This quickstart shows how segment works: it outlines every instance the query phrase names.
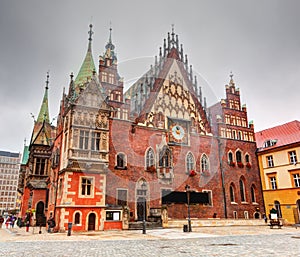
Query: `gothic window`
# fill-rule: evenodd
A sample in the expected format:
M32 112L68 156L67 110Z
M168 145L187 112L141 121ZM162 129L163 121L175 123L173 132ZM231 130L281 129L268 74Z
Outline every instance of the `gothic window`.
M256 203L256 192L255 187L253 184L251 187L251 199L252 203Z
M122 206L123 207L127 205L127 190L125 189L117 189L117 204L118 206Z
M247 155L246 153L245 158L246 163L250 163L250 158L248 154Z
M233 154L234 153L230 152L228 154L228 162L229 164L233 163Z
M239 161L241 164L242 160L242 156L241 151L237 151L236 154L236 160L239 164Z
M206 172L209 171L209 162L208 157L204 154L201 159L201 170L202 172Z
M247 141L248 141L248 133L246 132L244 132L244 140Z
M35 174L38 175L47 175L46 168L47 160L44 158L36 158L35 161L36 159L35 168Z
M237 138L236 131L234 130L232 130L232 135L233 139L236 139Z
M89 177L81 177L81 196L92 196L93 192L93 178Z
M101 136L100 132L92 132L91 143L91 150L98 151L100 150L100 134Z
M80 214L81 213L77 212L75 213L74 222L75 226L76 225L80 224Z
M189 152L186 157L186 173L188 173L192 170L194 169L194 158L191 152Z
M171 152L165 145L161 151L160 150L159 157L159 166L162 167L171 167Z
M88 148L89 135L89 131L81 130L80 131L79 146L80 150L81 149L87 150Z
M154 152L152 148L149 148L146 154L146 168L150 167L155 165L155 157Z
M240 131L238 131L237 135L237 139L240 140L242 140L242 132Z
M242 178L239 180L240 192L241 202L245 202L246 201L245 192L245 187L243 179Z
M117 162L116 168L120 168L118 169L122 168L121 169L126 167L126 158L125 154L121 153L118 153L116 158L117 158L116 162Z
M234 203L235 201L235 188L233 183L232 182L229 189L230 193L230 201Z

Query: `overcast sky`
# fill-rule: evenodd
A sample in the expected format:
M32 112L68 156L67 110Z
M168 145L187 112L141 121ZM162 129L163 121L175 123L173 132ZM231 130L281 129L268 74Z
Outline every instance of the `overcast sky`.
M256 132L300 118L299 107L300 87L300 35L299 31L300 17L300 0L258 0L244 1L240 0L200 1L149 1L107 1L97 0L93 1L49 0L0 0L0 116L1 120L0 131L0 150L23 152L24 137L29 142L33 126L33 120L30 114L38 115L45 87L46 73L50 70L49 99L50 115L52 119L57 116L63 87L68 87L70 73L77 75L87 50L89 23L93 23L93 55L96 66L98 66L98 56L103 53L108 39L110 23L112 23L112 38L115 45L120 67L119 73L128 84L148 69L169 31L171 31L171 24L175 24L175 31L196 73L205 80L213 95L208 96L208 103L214 103L225 97L225 86L229 81L229 73L233 72L236 86L240 88L243 103L247 104L249 120L253 120Z

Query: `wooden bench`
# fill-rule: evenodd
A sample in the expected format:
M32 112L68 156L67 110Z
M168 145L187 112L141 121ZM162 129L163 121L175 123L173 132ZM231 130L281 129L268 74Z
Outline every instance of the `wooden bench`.
M281 229L282 225L283 226L279 219L275 220L274 218L274 220L270 220L270 224L269 225L272 230L274 226L277 226L278 229Z

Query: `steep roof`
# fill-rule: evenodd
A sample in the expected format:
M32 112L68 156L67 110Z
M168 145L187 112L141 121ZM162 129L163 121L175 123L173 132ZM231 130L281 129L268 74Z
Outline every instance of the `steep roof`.
M49 123L50 122L49 117L48 99L48 93L49 77L49 73L47 73L47 77L45 90L44 95L40 109L39 114L37 120L37 122L41 122L45 121Z
M29 146L24 145L23 153L22 157L22 161L21 164L25 165L25 163L26 165L29 157Z
M283 146L298 142L300 142L300 122L296 120L291 122L271 128L260 131L255 133L256 142L259 149L259 151L263 151L267 149L272 149Z
M89 25L90 29L89 34L89 38L88 49L85 57L78 74L75 80L75 85L77 86L81 86L85 84L86 82L90 80L92 76L94 71L96 70L92 54L92 35L93 33L92 28L92 24Z
M210 128L206 111L206 106L202 106L202 98L201 87L198 88L196 76L193 75L192 65L188 65L187 55L183 55L183 50L182 43L179 48L178 34L176 36L172 27L172 33L168 33L168 37L164 41L163 47L160 47L159 58L155 57L155 65L151 66L149 71L130 87L125 94L125 98L131 99L131 114L136 122L140 123L152 118L151 115L157 115L160 111L165 115L183 119L190 119L185 114L194 112L193 117L199 124L199 130L209 132ZM183 99L183 105L181 100L178 106L174 100L179 98ZM163 109L168 109L171 113L166 114ZM166 98L164 103L160 102L162 98ZM167 102L172 106L169 110Z
M30 145L35 144L39 144L50 145L50 141L53 136L52 134L53 134L52 128L50 124L49 114L48 101L48 91L49 77L49 73L47 73L47 77L45 91L43 99L37 120L34 122L34 126L30 143Z

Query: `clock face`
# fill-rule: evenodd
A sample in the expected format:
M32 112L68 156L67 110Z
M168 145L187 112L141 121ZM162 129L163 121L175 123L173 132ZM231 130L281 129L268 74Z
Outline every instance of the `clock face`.
M189 136L188 138L189 130L189 121L185 120L182 120L171 118L168 117L168 125L169 137L169 141L171 144L184 145L188 145L189 143Z
M174 139L179 141L182 140L185 135L185 131L184 131L183 127L177 124L174 124L172 127L171 131L174 138Z

